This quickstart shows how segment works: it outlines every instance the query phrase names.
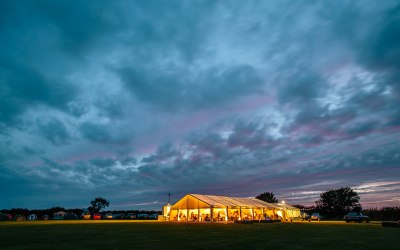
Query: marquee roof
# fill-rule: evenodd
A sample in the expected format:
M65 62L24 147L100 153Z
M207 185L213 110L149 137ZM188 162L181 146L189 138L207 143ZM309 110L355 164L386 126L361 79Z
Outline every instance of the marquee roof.
M299 209L295 207L288 204L277 203L276 205L282 208L287 209L296 210Z
M283 207L279 205L275 204L268 203L258 199L251 197L246 198L244 197L236 197L220 196L212 195L192 194L188 194L180 200L171 207L171 209L186 209L197 208L218 207L222 208L229 207L255 208L284 209L298 209L287 205Z

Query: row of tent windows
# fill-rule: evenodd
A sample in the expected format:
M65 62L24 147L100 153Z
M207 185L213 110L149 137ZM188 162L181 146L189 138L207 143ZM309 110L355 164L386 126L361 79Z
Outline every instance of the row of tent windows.
M189 209L175 210L171 210L169 218L172 221L224 221L247 220L255 220L278 219L282 219L287 211L264 209L244 209L246 208L239 209L217 208L200 208L198 209Z

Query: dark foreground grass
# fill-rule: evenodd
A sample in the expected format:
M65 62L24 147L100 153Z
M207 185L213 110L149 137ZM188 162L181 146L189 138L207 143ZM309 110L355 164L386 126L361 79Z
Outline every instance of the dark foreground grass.
M156 222L113 221L37 221L33 222L0 222L0 249L98 249L184 249L188 250L199 249L342 249L400 249L400 228L382 228L379 223L348 224L341 222L287 223L239 225L235 224L199 224Z

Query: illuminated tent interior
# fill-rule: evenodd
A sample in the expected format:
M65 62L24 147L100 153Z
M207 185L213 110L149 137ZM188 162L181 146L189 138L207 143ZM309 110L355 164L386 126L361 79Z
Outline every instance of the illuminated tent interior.
M289 220L295 217L300 217L300 211L299 209L286 204L272 204L253 198L233 197L209 195L193 194L187 194L168 209L167 214L170 221L190 221L194 222L213 221L213 222L220 221L251 220L263 220L267 219L267 216L272 219L278 219Z

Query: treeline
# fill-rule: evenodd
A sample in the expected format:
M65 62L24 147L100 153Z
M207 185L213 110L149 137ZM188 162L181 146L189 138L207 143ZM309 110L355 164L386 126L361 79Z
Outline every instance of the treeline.
M152 211L146 210L108 210L106 211L102 211L101 214L111 213L116 214L126 214L130 213L141 214L149 214L147 215L154 214L160 214L161 216L162 212L161 211L157 211L151 210Z
M9 214L13 216L13 217L17 215L22 215L26 217L30 215L31 214L35 214L39 218L45 215L52 216L53 216L54 213L58 212L63 211L67 213L73 213L80 217L81 213L82 215L83 209L76 208L72 209L68 209L61 207L51 207L53 208L43 209L34 209L30 210L25 208L20 208L4 209L0 210L0 213L5 214ZM102 211L101 214L111 213L116 214L125 214L129 213L142 214L157 214L155 213L161 214L161 212L160 211L156 211L150 210L152 211L144 210L109 210L107 211Z
M366 215L370 217L371 220L380 221L396 221L400 219L400 207L395 206L397 207L391 207L373 208L361 209L361 212ZM328 216L321 211L318 206L313 206L293 205L296 207L300 209L301 211L306 213L310 215L310 214L315 213L321 213L330 219L343 219L343 217L341 216Z
M400 219L400 207L385 207L381 208L376 208L363 210L363 213L369 216L371 220L386 221L395 221Z

